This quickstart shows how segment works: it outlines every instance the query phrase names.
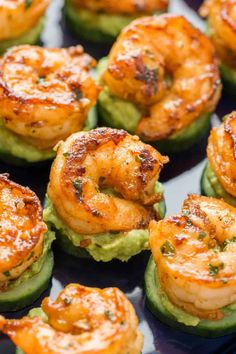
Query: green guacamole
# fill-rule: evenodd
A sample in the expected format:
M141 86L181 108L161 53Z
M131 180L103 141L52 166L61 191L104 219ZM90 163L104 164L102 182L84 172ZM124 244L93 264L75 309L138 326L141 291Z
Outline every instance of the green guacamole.
M52 150L40 150L35 147L29 143L25 141L19 136L15 134L5 127L3 122L0 118L0 158L7 162L11 162L17 165L25 164L23 162L29 163L33 163L41 161L49 160L54 158L56 153ZM95 127L97 122L97 115L94 106L90 111L86 120L84 126L83 130L87 131Z
M44 27L45 19L45 17L42 17L36 25L26 33L21 36L22 37L7 40L1 41L0 42L0 54L4 53L8 48L18 45L25 44L36 44L39 39L41 33Z
M97 261L107 262L115 258L124 261L128 261L133 256L139 253L143 250L149 249L148 241L149 235L148 230L134 230L127 232L113 232L101 234L92 237L87 235L80 235L71 230L59 217L56 212L50 199L48 197L46 201L46 206L43 214L44 220L51 228L70 240L74 246L79 247L82 240L90 240L91 243L86 247L86 251ZM155 210L159 212L160 217L164 217L165 209L164 200L154 206ZM162 192L163 188L161 184L158 181L156 185L155 193Z
M114 128L124 129L133 134L135 133L137 125L142 115L141 111L131 102L119 98L111 94L108 87L104 86L102 91L99 96L98 105L98 111L99 115L105 124ZM210 128L210 120L211 114L207 113L201 116L188 126L170 136L168 139L158 141L154 143L155 147L160 151L166 153L173 153L185 150L195 144ZM104 85L101 79L103 72L106 70L108 58L104 58L99 61L97 68L97 78L101 85Z
M39 258L28 268L22 273L20 277L15 280L10 281L9 285L8 286L8 290L11 290L15 288L32 277L40 272L42 268L48 253L50 251L52 242L55 238L55 234L53 231L49 230L45 233L43 251ZM0 301L1 299L1 293L0 295Z
M218 198L223 198L227 203L236 207L236 198L235 198L225 191L225 190L220 183L213 170L209 162L208 162L204 170L201 183L202 189L203 194L213 197Z
M163 290L161 286L159 277L155 263L151 256L145 274L145 288L148 306L153 313L162 321L172 327L177 328L190 333L206 337L218 337L235 331L236 325L236 303L234 303L221 309L224 314L223 318L219 320L203 320L196 316L190 314L171 303L167 295Z

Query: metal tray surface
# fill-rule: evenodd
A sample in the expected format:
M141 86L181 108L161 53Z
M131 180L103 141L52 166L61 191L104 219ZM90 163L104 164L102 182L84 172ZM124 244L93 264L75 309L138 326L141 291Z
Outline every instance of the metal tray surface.
M89 286L104 287L115 286L123 290L134 305L140 320L140 328L145 337L143 354L200 354L231 354L236 353L236 334L216 339L208 339L186 334L180 331L172 329L163 324L151 314L145 305L145 297L143 291L143 278L146 265L150 254L146 252L133 258L127 264L116 261L105 264L95 262L91 260L82 260L74 259L55 249L55 265L51 287L31 307L39 306L43 297L50 295L54 298L63 287L69 283L76 282ZM207 136L197 146L186 152L171 158L171 162L165 167L160 179L164 183L167 206L167 215L178 212L187 193L200 193L200 178L205 162L205 153L207 141ZM98 59L105 55L109 52L109 46L85 42L76 37L66 28L63 18L63 0L53 0L48 12L46 27L41 38L43 46L52 47L66 47L81 43L86 51ZM43 201L49 174L50 164L30 168L14 167L0 162L0 173L9 172L11 179L34 190ZM171 0L171 12L184 15L196 26L204 31L205 23L199 17L196 12L202 2L198 0ZM219 124L219 118L234 109L234 100L224 94L212 119L213 126ZM0 354L11 354L15 352L14 345L4 336L0 336ZM5 314L9 317L20 317L28 312L29 308L25 309L16 313Z

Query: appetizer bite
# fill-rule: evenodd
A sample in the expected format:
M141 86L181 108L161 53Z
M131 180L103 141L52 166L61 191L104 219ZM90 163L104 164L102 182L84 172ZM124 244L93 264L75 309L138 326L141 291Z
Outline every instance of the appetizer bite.
M202 194L218 198L223 198L228 203L236 207L236 112L233 112L226 116L222 124L218 127L213 128L209 137L207 151L208 162L203 172L201 180L201 186Z
M126 131L107 128L100 128L87 132L75 133L58 146L57 155L53 163L51 170L44 213L44 219L50 229L55 230L57 238L65 252L79 257L91 255L96 261L109 261L115 258L124 261L148 248L148 240L149 236L147 228L150 220L163 218L165 211L165 204L163 196L163 187L158 181L159 175L163 165L168 162L168 158L163 156L152 147L141 142L138 137L129 135Z
M67 138L73 132L90 129L96 124L96 117L93 112L89 114L90 109L95 105L100 88L90 76L91 69L97 63L94 59L84 52L82 46L71 47L66 49L58 48L43 48L36 46L25 45L11 48L0 60L0 158L16 163L36 162L53 158L55 153L52 149L59 140Z
M235 239L236 209L221 200L190 194L184 202L181 213L167 218L159 222L151 221L150 226L150 245L154 260L150 259L145 275L145 285L148 307L160 320L169 325L197 335L212 337L221 336L235 331L236 327L236 244Z
M0 53L3 53L6 49L16 45L25 44L35 44L39 39L41 33L44 27L45 13L49 4L50 4L50 0L16 0L12 1L6 0L0 0L0 17L1 21L0 26Z
M209 39L197 29L192 26L184 17L173 15L164 15L137 19L124 29L113 46L108 59L103 59L99 66L98 71L103 90L99 97L99 114L108 125L118 128L123 128L132 133L136 133L143 140L147 142L156 143L157 148L164 152L175 152L186 149L192 145L208 131L211 113L215 108L221 93L221 85L214 48Z
M122 0L118 1L112 0L86 0L88 1L80 0L66 0L65 7L65 12L66 18L71 27L72 30L80 36L82 36L89 40L101 42L113 42L123 28L129 24L133 20L138 17L146 15L158 14L167 11L169 0Z
M54 301L49 298L45 298L42 303L40 308L36 308L30 311L29 316L19 319L8 320L0 315L0 329L3 333L7 334L18 347L16 354L62 354L66 353L77 354L140 354L143 346L143 336L138 329L138 319L133 306L123 293L118 288L107 288L103 289L86 287L78 284L68 284L60 293L57 299Z
M205 17L207 17L208 23L207 32L213 43L220 61L220 67L222 78L224 82L229 93L235 94L236 86L236 0L206 0L202 7L201 6L200 13Z
M53 256L50 250L54 235L53 231L47 231L47 227L42 218L42 208L36 195L28 188L17 184L9 180L7 174L0 174L0 236L1 240L0 245L0 311L2 312L18 310L34 302L48 286L51 276L53 265Z

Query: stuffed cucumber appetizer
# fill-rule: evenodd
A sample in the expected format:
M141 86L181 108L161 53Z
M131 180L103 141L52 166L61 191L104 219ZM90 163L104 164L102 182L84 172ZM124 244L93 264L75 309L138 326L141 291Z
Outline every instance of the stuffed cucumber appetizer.
M145 275L145 285L147 305L152 312L163 322L175 328L197 335L208 337L214 337L226 335L236 330L236 259L235 255L236 249L235 235L236 209L223 201L218 199L195 195L189 195L187 199L184 201L181 214L174 215L158 222L150 221L150 245L153 257L149 262Z
M168 158L163 156L152 147L141 142L138 137L129 135L126 131L107 128L98 128L89 132L75 133L58 146L57 155L52 165L44 212L44 220L52 230L56 232L57 239L64 251L80 257L91 255L96 261L109 261L115 258L124 261L148 248L148 232L147 228L150 220L163 218L165 211L165 205L162 186L158 181L160 172L164 164L168 162Z
M226 89L229 94L236 95L236 66L235 62L236 54L236 48L235 44L236 38L236 19L234 14L236 7L236 0L227 1L223 0L206 0L202 7L200 12L203 16L207 18L207 32L213 43L216 49L217 55L220 61L220 69L223 82Z
M212 129L208 142L207 151L208 162L203 172L201 180L201 186L202 194L218 198L223 198L228 203L236 207L236 152L235 147L236 125L236 112L233 112L224 118L223 123L218 127Z
M114 0L90 0L86 1L82 0L66 0L65 7L65 17L72 30L78 35L92 41L99 42L113 42L124 27L128 25L131 21L138 17L146 15L158 14L167 11L169 0L142 0L138 2L133 0L122 0L118 2Z
M35 44L39 39L44 26L45 17L45 13L51 0L13 0L15 1L2 0L0 6L0 16L1 20L0 27L0 54L6 51L10 47L22 44Z
M10 320L0 316L0 330L9 336L13 342L21 349L17 349L17 354L33 354L31 353L56 354L62 353L97 354L105 353L114 354L140 354L143 347L143 336L138 327L138 319L133 306L122 291L117 288L103 288L105 289L87 287L77 284L69 284L60 292L55 302L48 297L43 300L40 308L32 309L27 316L20 319Z
M98 73L103 90L100 94L98 104L99 114L105 123L112 127L123 128L132 133L136 133L143 140L154 144L161 152L172 153L187 149L209 131L210 117L211 113L215 108L220 96L221 90L220 78L214 48L209 39L192 25L182 16L170 15L162 15L137 19L124 29L111 49L108 59L101 62L98 69ZM181 51L179 47L179 36L181 36Z
M55 155L53 148L60 140L65 138L74 132L93 128L96 124L96 114L93 107L96 102L99 91L99 87L91 77L91 68L96 64L95 60L84 52L82 47L78 46L65 49L59 48L43 48L36 46L23 45L9 49L0 61L0 69L1 73L0 82L0 159L17 164L35 163L41 161L52 159Z
M51 244L54 238L54 233L47 230L47 226L42 219L42 208L37 197L29 188L21 186L9 180L7 174L0 174L0 205L1 211L0 216L1 220L0 225L1 242L0 247L0 311L2 312L18 310L34 302L48 286L51 278L53 263L53 256L51 250Z

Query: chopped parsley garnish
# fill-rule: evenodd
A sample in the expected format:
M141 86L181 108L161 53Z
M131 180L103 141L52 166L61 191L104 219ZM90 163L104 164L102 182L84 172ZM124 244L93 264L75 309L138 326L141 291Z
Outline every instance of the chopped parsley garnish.
M104 313L104 314L110 321L114 321L115 319L115 317L112 311L108 310L107 309Z
M222 262L220 262L219 265L214 265L211 263L209 263L209 271L210 275L215 276L219 273L220 270L224 268L224 263Z
M7 277L11 276L10 275L10 271L6 271L2 273Z
M161 247L161 253L164 255L168 257L169 256L173 256L176 252L174 246L167 240Z
M236 242L236 236L235 236L231 239L225 240L223 243L223 251L227 246L228 245L233 242Z
M25 8L27 9L32 5L33 1L34 0L25 0Z
M182 212L183 217L184 216L188 216L190 212L188 211L190 210L184 209Z
M82 187L83 183L81 179L75 179L77 180L73 181L73 185L76 190L76 193L80 201L83 201L82 191Z
M79 100L83 98L83 95L80 89L80 88L74 86L73 89L74 95L75 93L76 100Z
M64 298L64 303L67 305L71 304L72 300L71 298L66 298L68 297Z
M37 84L42 85L46 84L45 83L45 77L39 77L37 83Z
M207 233L203 231L200 231L199 233L199 237L198 237L200 240L204 239L207 235Z

